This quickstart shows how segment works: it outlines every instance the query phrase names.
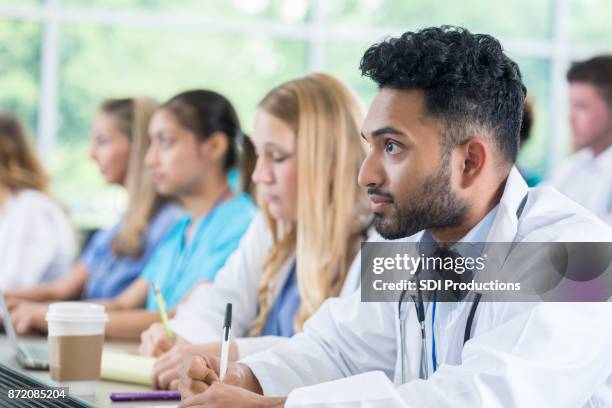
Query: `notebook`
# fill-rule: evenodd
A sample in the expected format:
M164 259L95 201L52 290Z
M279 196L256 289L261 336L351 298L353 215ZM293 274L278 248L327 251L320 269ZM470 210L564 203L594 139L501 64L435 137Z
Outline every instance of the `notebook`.
M151 379L155 359L150 357L145 357L128 353L105 349L102 354L101 371L101 378L107 380L145 385L146 386L152 386Z

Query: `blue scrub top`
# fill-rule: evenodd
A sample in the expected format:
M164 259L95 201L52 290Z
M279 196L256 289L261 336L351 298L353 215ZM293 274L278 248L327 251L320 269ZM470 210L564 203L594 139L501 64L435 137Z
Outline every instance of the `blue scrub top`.
M174 204L168 204L158 211L156 215L152 218L143 238L145 240L143 255L137 258L127 256L117 257L111 249L111 244L120 227L120 223L109 229L101 230L94 234L79 260L86 266L89 273L88 279L85 287L84 298L91 299L114 298L130 285L141 273L150 257L159 243L180 218L184 217L184 211Z
M240 193L231 199L224 202L215 208L198 223L192 238L188 244L185 239L185 234L193 217L189 216L178 222L158 247L145 268L142 276L149 284L156 283L160 289L167 307L172 309L187 295L196 284L202 281L212 281L229 256L238 246L240 240L257 211L249 196L245 193ZM157 311L157 303L152 289L150 289L145 307L150 311Z
M269 312L266 323L262 331L262 336L274 336L291 337L295 334L294 325L294 320L301 301L299 290L297 283L296 270L296 265L293 263L288 277L284 284L282 289Z

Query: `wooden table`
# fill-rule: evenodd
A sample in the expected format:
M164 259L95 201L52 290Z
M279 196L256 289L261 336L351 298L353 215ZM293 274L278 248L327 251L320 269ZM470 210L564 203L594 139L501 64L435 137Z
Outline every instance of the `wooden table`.
M140 407L174 407L178 405L176 401L156 402L112 402L109 395L114 392L125 392L146 391L151 389L141 385L114 382L100 380L97 384L95 395L91 396L80 396L78 397L92 404L97 407L123 407L127 408ZM0 338L0 362L11 368L15 369L53 387L53 384L48 371L39 371L23 369L17 362L14 351L5 335L1 333ZM105 348L132 352L136 351L138 344L133 342L113 341L107 341L104 346ZM19 339L20 343L27 344L46 344L46 337L26 337Z

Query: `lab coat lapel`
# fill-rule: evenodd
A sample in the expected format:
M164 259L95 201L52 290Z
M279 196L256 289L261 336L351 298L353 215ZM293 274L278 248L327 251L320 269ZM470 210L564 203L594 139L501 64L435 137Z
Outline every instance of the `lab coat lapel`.
M518 224L517 211L523 199L528 191L528 186L516 168L517 167L513 167L508 176L503 194L500 201L496 217L487 238L487 242L514 242L518 231Z
M507 179L503 194L499 202L496 216L487 238L484 253L493 254L488 261L497 269L501 268L512 248L512 243L517 240L519 225L519 219L517 216L517 212L522 205L524 205L523 212L528 206L528 202L522 203L529 190L525 181L516 168L513 166ZM489 250L493 242L496 247L494 251ZM508 243L503 250L499 243Z
M422 342L417 325L412 322L417 322L416 311L412 301L406 301L403 306L403 312L407 314L405 318L406 322L405 327L406 332L404 342L404 347L402 348L402 339L399 314L395 320L396 332L396 362L394 376L394 384L398 386L403 384L402 375L402 358L404 358L404 362L406 366L406 371L405 375L407 382L419 378L421 350ZM396 314L398 311L397 304L395 306ZM404 350L404 354L402 354L402 349Z

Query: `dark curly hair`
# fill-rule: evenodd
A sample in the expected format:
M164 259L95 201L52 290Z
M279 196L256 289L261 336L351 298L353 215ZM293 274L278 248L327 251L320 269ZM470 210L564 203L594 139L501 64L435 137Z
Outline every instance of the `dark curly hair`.
M365 53L360 64L362 75L369 77L376 82L379 87L405 90L418 89L424 92L426 114L440 121L444 129L442 140L443 152L448 153L451 148L466 141L472 130L479 129L491 135L494 143L505 160L515 162L518 153L521 122L526 89L522 82L520 71L517 64L504 53L500 42L490 35L472 33L461 27L444 26L423 29L415 32L406 32L398 38L389 38L370 47Z

